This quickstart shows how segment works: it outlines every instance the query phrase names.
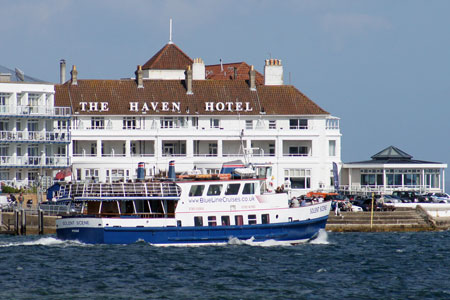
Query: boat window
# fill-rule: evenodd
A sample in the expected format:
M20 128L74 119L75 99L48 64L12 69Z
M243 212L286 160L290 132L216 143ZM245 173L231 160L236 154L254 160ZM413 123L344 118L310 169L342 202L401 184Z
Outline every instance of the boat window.
M241 215L236 215L235 218L235 225L243 225L243 216Z
M228 184L227 189L225 193L225 195L237 195L239 191L240 185L241 184Z
M208 196L213 196L222 194L221 193L221 192L223 185L221 184L213 184L209 186L207 193Z
M222 226L229 226L230 224L230 217L228 216L222 216L221 219Z
M255 184L253 183L246 183L244 186L242 194L255 194Z
M104 214L117 214L119 213L117 203L116 201L104 201L103 205L102 203L101 213Z
M203 185L192 185L190 190L189 195L191 197L202 196L203 192L205 186Z
M248 224L251 225L257 224L256 215L248 215Z
M197 226L203 226L203 217L201 216L195 216L194 219L194 225Z
M216 217L217 216L208 216L208 226L217 226Z
M261 219L261 223L264 224L269 224L270 222L269 214L262 214Z
M150 212L149 208L148 201L144 200L137 200L135 201L136 211L138 213L148 213Z
M125 201L120 201L120 207L122 214L130 214L134 213L134 208L133 201L129 200Z

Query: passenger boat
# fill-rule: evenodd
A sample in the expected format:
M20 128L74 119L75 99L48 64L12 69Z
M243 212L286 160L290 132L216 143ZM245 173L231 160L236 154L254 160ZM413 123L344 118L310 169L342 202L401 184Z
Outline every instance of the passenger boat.
M302 207L290 207L287 193L269 193L266 188L265 179L255 176L219 176L208 179L192 177L175 180L173 171L172 180L145 180L130 182L102 183L91 182L62 184L58 193L58 198L65 201L69 200L81 207L81 213L62 217L56 221L57 238L64 240L77 240L84 243L126 244L143 241L156 245L182 245L227 244L232 237L242 240L250 239L255 243L271 240L275 243L286 244L294 244L304 242L315 237L326 224L331 205L330 201Z

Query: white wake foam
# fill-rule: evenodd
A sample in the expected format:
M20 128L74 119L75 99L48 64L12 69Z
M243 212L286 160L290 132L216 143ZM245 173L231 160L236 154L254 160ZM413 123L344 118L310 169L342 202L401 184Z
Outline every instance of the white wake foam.
M26 241L9 243L0 244L0 247L8 247L29 246L60 246L79 245L86 245L82 243L77 241L65 241L61 240L51 237L44 237L39 239L30 241Z
M310 241L309 240L309 244L330 244L328 240L328 235L325 229L320 229L316 238Z

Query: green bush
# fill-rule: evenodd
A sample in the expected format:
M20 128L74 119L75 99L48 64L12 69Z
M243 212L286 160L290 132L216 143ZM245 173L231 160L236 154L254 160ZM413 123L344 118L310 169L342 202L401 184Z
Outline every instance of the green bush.
M20 193L21 191L22 190L9 186L3 185L1 191L2 189L2 193L8 193L6 194L13 193Z

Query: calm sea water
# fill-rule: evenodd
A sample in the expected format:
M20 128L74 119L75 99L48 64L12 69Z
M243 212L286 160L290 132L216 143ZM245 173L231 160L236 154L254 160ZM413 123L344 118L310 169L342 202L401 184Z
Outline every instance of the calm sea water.
M0 236L0 299L328 299L450 299L450 231L417 233L330 233L322 232L316 240L306 244L291 246L256 246L249 242L233 241L227 246L178 247L156 247L143 243L128 245L87 245L71 242L62 242L52 236L18 237Z

